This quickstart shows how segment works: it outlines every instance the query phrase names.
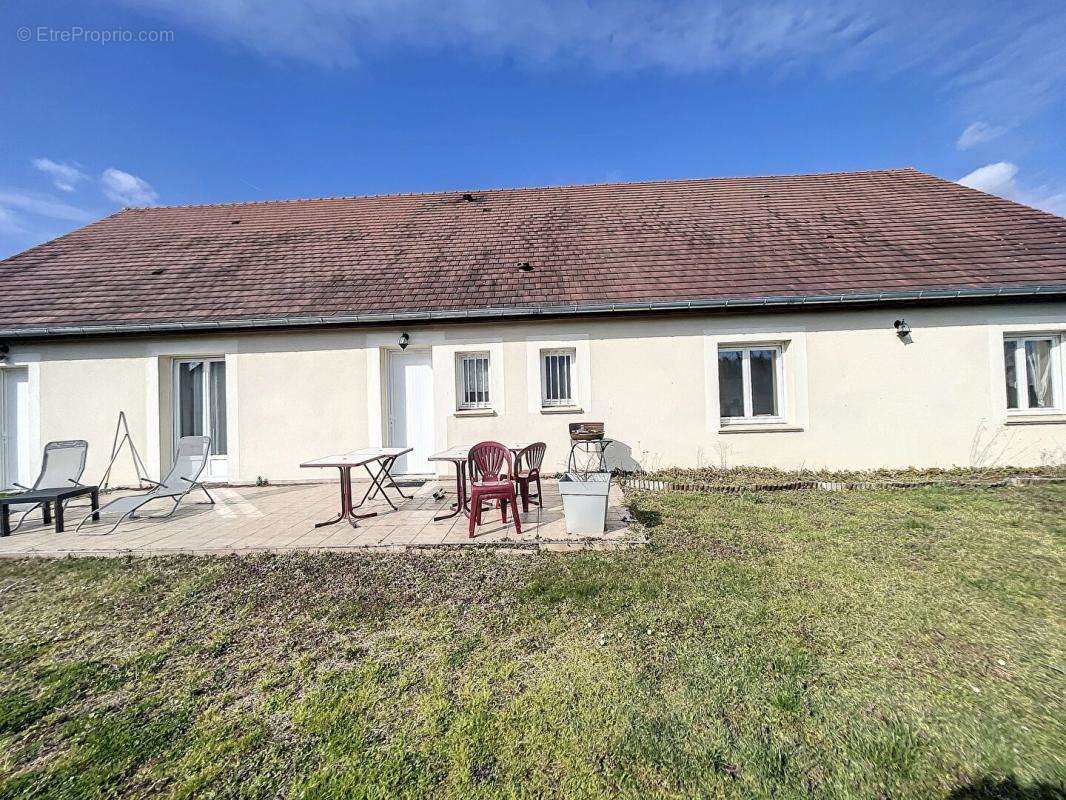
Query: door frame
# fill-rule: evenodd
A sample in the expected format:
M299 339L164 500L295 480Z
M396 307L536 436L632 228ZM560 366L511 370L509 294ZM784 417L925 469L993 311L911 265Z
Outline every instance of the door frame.
M0 368L0 491L5 491L8 485L8 440L7 421L8 417L7 402L8 391L7 386L7 377L8 369Z
M171 429L172 451L176 452L177 444L180 434L180 388L179 370L180 364L199 363L205 364L216 362L227 364L226 356L181 356L172 358L171 373L171 407L172 416ZM204 480L228 480L230 475L230 438L229 434L230 426L229 412L230 376L228 366L226 372L226 392L227 400L225 409L227 428L227 452L223 455L209 455ZM210 408L211 404L209 399L210 383L205 369L202 377L203 387L203 413L202 426L204 431L210 433ZM163 465L162 473L168 471L170 465Z
M405 349L394 347L385 348L383 422L383 438L384 446L388 447L395 446L393 442L392 405L393 397L392 374L392 361L398 356L414 353L423 353L427 356L431 374L431 392L429 398L431 416L433 423L433 441L431 448L436 447L437 425L434 396L432 389L434 385L433 370L433 347L409 347ZM430 463L430 471L425 473L396 473L414 475L433 474L433 465Z
M11 477L12 481L21 479L28 482L32 480L32 475L18 476L18 452L15 453L15 461L13 465L8 463L9 435L6 424L8 417L8 380L16 371L23 374L26 386L26 430L20 430L16 427L16 441L19 447L25 447L30 460L29 470L33 469L34 438L32 428L34 427L32 393L32 375L28 366L16 365L0 367L0 492L6 489L10 470L15 472ZM15 424L18 425L17 410Z

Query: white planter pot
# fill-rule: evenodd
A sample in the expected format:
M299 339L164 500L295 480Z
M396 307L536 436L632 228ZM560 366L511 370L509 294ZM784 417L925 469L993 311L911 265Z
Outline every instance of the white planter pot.
M567 532L573 534L601 534L605 532L611 472L594 472L592 473L566 473L559 480L559 490L562 500Z

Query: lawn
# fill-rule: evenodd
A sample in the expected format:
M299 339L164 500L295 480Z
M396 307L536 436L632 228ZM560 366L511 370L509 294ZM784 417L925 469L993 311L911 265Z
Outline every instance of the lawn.
M471 551L438 555L316 555L273 557L31 560L0 562L0 798L153 797L390 798L394 797L1063 798L1066 781L1065 484L1005 488L643 495L634 499L633 511L650 532L651 548L620 553L507 555Z

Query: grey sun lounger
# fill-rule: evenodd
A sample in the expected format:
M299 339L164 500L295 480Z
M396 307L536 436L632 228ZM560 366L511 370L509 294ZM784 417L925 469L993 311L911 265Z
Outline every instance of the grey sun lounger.
M28 492L41 492L45 490L57 490L83 486L80 482L86 463L88 444L85 440L50 441L44 448L41 470L32 487L26 487L16 483L15 486ZM46 525L50 522L47 503L31 502L24 505L11 505L11 511L23 513L13 530L17 530L31 512L43 505L45 510L44 519Z
M119 518L105 535L113 532L122 522L135 516L135 512L143 506L156 500L168 499L173 501L174 507L163 517L168 517L174 513L185 496L195 488L201 489L213 505L214 500L200 479L210 453L210 436L188 436L179 439L173 466L167 476L151 490L145 493L117 498L101 507L97 513L102 516L118 514ZM90 518L90 513L78 523L76 531Z

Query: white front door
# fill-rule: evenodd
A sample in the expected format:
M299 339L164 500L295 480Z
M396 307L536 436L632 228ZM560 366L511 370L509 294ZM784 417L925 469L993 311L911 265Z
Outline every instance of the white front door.
M33 455L30 450L29 431L30 420L28 370L24 368L0 369L0 490L14 488L15 482L30 487L36 476L31 474Z
M427 350L411 350L402 352L390 352L388 376L388 403L389 415L388 424L389 446L414 448L412 452L397 460L393 471L397 474L431 474L434 470L427 458L434 452L435 439L434 433L433 384L431 353Z
M174 362L173 394L174 398L174 429L175 445L178 437L210 435L211 441L210 455L203 478L213 480L225 480L228 476L228 447L226 407L226 364L223 358L205 359L181 359Z

